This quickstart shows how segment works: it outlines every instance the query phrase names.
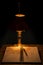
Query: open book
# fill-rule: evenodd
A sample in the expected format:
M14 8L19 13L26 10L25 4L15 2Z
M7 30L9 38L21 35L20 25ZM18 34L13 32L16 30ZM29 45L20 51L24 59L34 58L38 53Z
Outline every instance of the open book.
M14 47L10 46L12 47L7 47L5 51L5 53L3 57L2 62L31 62L35 63L34 62L38 63L36 62L41 62L40 56L39 55L38 48L36 47L27 47L25 48L24 46L25 52L26 50L27 56L23 50L23 53L20 52L20 49L18 49ZM22 57L22 61L21 60L21 55Z

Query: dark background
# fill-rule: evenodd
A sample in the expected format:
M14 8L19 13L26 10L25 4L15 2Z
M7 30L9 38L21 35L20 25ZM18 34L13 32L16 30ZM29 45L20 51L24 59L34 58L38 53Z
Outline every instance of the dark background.
M35 35L35 38L36 38L38 44L42 44L43 43L43 24L42 23L43 23L42 18L41 17L43 16L41 15L43 13L41 12L42 11L41 4L39 2L34 2L32 0L29 0L29 1L27 0L24 1L23 0L20 0L21 6L20 5L21 13L23 13L26 14L26 22L28 24L28 26L30 26L31 29L32 29ZM15 19L15 16L14 16L15 14L18 13L18 2L19 2L19 0L16 0L13 2L11 0L10 2L7 2L5 1L5 2L4 1L3 2L0 1L0 42L5 33L5 34L8 28L8 26L10 24L10 22L12 22L12 20L14 20ZM41 10L41 11L40 10Z

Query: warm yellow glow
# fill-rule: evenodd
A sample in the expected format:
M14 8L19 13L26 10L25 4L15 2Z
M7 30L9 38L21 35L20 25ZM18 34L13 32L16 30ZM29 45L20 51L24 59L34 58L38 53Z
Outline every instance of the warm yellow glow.
M22 31L21 30L17 30L18 34L18 37L21 37Z
M28 46L27 46L23 44L19 43L20 44L16 44L10 48L14 49L12 50L18 50L19 48L19 51L21 47L25 49L27 48L28 50Z
M11 49L14 50L20 50L20 46L12 46Z
M14 16L19 17L24 17L26 15L22 14L17 14Z
M25 48L24 49L28 47L24 45L21 43L21 37L22 31L21 30L17 30L18 34L18 43L13 46L13 50L17 50L21 48Z
M18 47L21 48L21 44L18 44Z

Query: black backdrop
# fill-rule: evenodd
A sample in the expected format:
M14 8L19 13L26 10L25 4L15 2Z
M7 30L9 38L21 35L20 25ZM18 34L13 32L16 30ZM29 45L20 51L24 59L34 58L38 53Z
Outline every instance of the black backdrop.
M19 1L22 3L21 6L21 12L26 14L26 21L28 25L29 26L30 26L35 35L35 37L37 41L38 45L39 44L43 43L43 27L42 20L42 16L41 13L42 15L42 10L40 5L37 1L36 4L37 2L37 6L34 1L33 3L32 0L29 0L28 2L28 0L24 2L23 0ZM2 39L2 38L6 32L8 28L7 28L10 23L13 19L15 19L14 15L16 15L14 14L18 12L18 6L17 8L18 0L17 0L15 1L13 2L15 3L11 3L11 1L7 3L8 2L0 2L0 43ZM41 11L40 12L40 10L41 10Z

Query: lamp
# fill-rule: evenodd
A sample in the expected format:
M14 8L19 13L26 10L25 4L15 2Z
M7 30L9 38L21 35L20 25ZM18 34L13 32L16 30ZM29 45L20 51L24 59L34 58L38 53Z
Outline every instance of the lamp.
M21 13L20 12L20 1L18 4L19 12L16 14L14 15L17 17L24 17L26 15Z

